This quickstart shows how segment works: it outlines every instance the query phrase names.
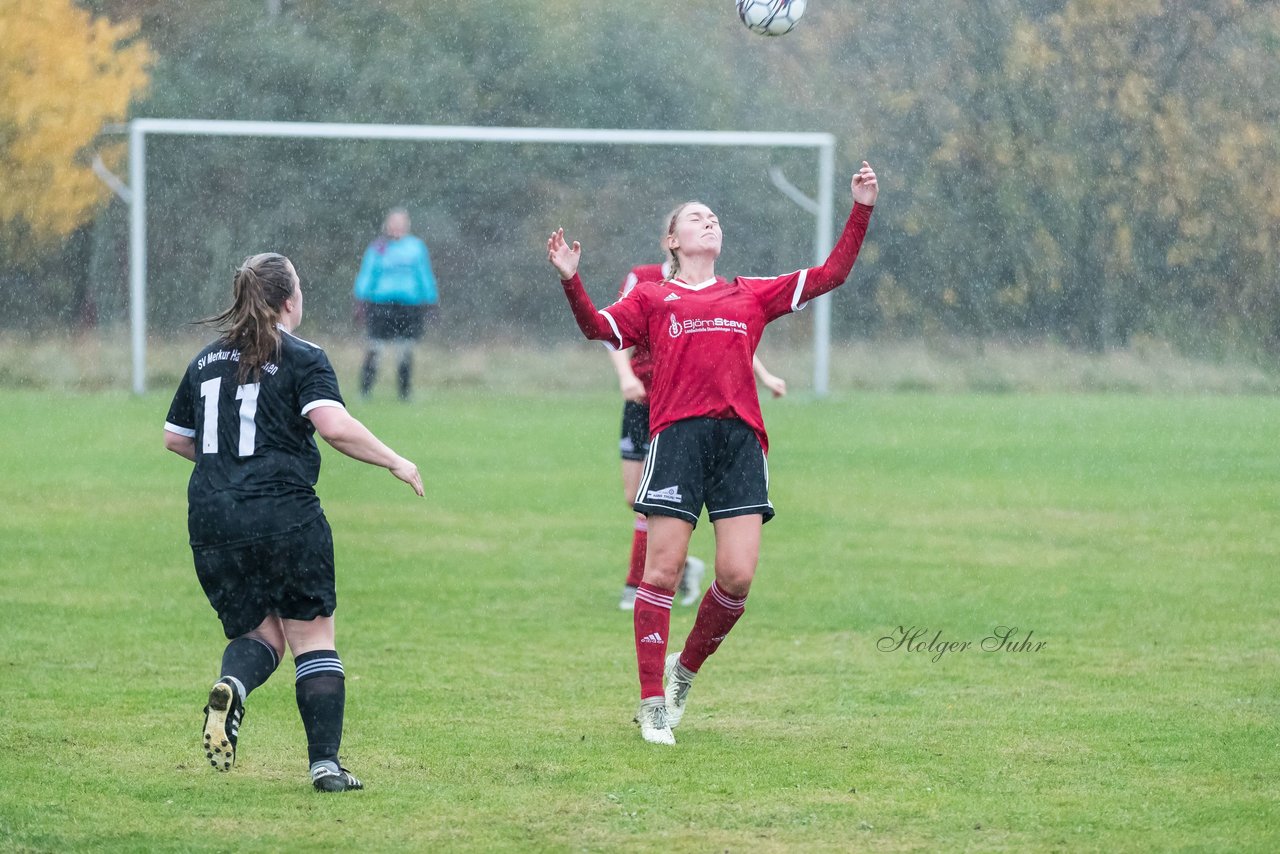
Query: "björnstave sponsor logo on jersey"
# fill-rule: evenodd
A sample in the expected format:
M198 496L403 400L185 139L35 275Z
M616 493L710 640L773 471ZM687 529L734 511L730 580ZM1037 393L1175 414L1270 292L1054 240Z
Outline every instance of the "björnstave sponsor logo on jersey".
M689 334L707 332L732 332L743 335L748 335L748 327L745 322L721 317L703 319L699 318L691 318L679 322L673 312L670 316L668 330L670 337L676 338L683 334Z

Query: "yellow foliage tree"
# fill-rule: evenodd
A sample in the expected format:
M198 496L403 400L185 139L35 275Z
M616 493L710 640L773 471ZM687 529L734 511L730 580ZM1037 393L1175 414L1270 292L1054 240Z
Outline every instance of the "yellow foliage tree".
M152 54L146 43L137 37L137 22L113 23L104 18L95 18L69 0L0 0L0 230L8 238L20 233L37 245L64 237L88 220L110 191L92 172L91 159L95 152L114 165L123 157L124 143L115 143L95 151L93 147L105 123L125 120L130 103L146 88Z

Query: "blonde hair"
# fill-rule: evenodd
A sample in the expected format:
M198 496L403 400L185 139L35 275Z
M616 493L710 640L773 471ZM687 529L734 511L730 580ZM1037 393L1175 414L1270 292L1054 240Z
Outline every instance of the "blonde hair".
M677 219L684 209L691 205L705 203L695 200L689 200L675 207L669 214L666 220L666 230L661 241L661 245L670 267L668 278L674 278L679 270L679 260L675 252L669 245L669 238L673 236Z
M278 357L281 338L277 324L286 300L293 296L295 284L288 259L281 254L268 252L247 257L233 275L233 303L222 313L199 321L220 330L226 342L240 351L237 376L239 384L258 376L262 368L270 359Z

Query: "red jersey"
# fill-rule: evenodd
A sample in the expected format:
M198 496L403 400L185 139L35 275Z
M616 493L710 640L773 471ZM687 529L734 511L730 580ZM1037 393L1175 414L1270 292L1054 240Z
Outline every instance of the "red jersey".
M654 368L649 400L651 436L680 420L697 417L739 419L753 429L767 454L768 445L751 362L766 324L803 307L810 300L842 284L850 272L865 235L872 208L855 204L839 240L824 265L770 278L739 277L730 282L718 277L694 285L674 278L664 283L639 282L618 302L597 312L577 276L562 283L579 327L588 338L601 340L614 349L643 345L651 352Z
M633 267L620 286L618 295L619 299L626 297L635 285L641 282L659 282L664 280L670 270L666 263L642 265ZM636 344L633 349L630 362L633 373L642 383L647 394L651 383L653 372L652 356L647 346Z

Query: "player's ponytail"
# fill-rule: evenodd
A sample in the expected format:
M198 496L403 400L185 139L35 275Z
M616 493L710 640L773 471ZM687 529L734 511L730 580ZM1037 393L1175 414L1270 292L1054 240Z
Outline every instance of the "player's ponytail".
M233 303L223 312L200 322L219 328L229 345L239 350L238 383L259 377L263 365L279 355L280 335L277 324L286 302L294 293L294 279L288 259L276 253L261 253L245 259L233 276Z

